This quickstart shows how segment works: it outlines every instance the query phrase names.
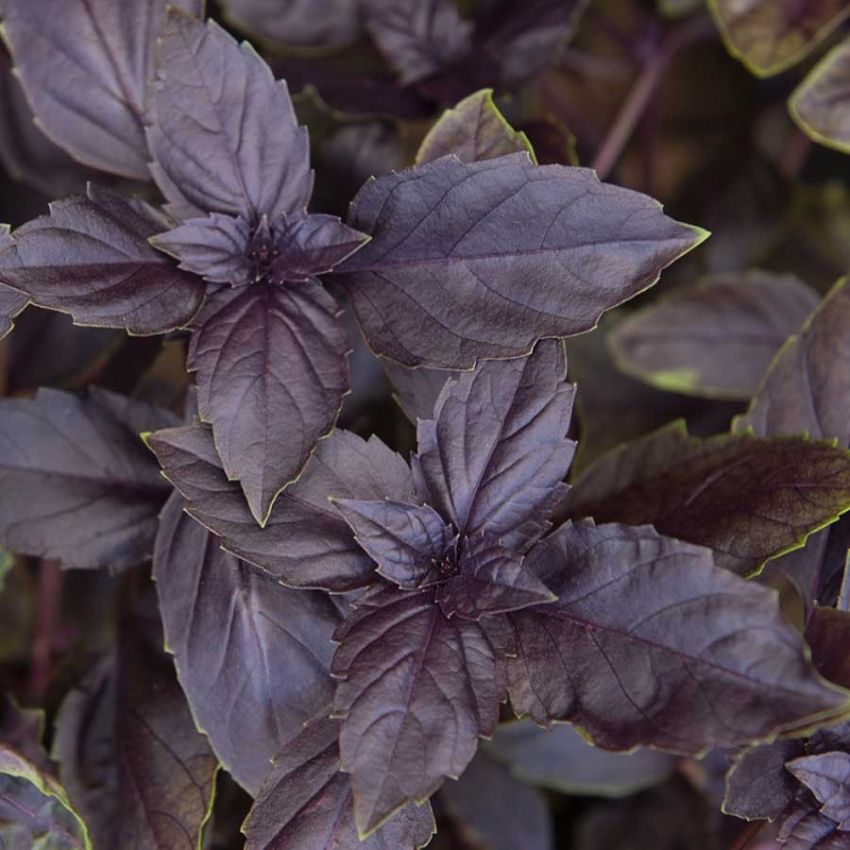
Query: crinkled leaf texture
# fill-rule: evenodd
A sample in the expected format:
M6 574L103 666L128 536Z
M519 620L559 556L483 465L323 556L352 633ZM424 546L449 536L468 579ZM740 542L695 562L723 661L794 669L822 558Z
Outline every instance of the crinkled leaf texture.
M459 618L448 619L434 601L433 592L401 592L393 588L382 588L358 603L355 610L337 631L336 640L341 643L334 656L332 674L340 679L333 708L335 716L343 719L340 735L341 769L352 774L355 822L361 835L368 835L408 801L424 801L449 777L459 777L475 754L478 737L492 735L498 719L497 652L481 625Z
M329 673L333 649L331 638L341 615L326 595L287 589L252 567L220 549L214 536L183 511L183 499L175 492L163 510L154 557L154 573L167 646L174 655L178 675L198 726L204 731L223 766L250 792L256 795L269 773L272 759L309 718L331 701L333 691Z
M836 822L840 831L850 831L850 752L830 752L797 758L787 764L787 769L810 790L817 800L822 814Z
M74 690L65 697L58 715L52 755L60 762L60 776L74 806L86 820L95 848L149 848L153 850L194 850L200 845L204 827L210 815L218 763L206 739L197 729L168 657L138 645L123 645L107 653Z
M352 850L356 847L365 850L416 850L428 844L436 829L430 805L426 803L420 807L409 805L398 812L374 833L360 842L355 823L350 777L340 771L337 722L322 718L308 724L285 744L243 828L247 838L246 850Z
M684 288L631 315L618 325L610 339L618 366L628 373L660 389L694 395L749 400L757 389L764 373L787 338L794 333L818 303L817 294L793 276L751 271L743 274L716 275L694 286Z
M348 222L373 240L340 267L341 277L370 346L377 353L409 366L424 365L447 368L470 368L478 358L503 358L527 353L538 338L574 335L594 327L602 313L652 285L665 267L706 238L704 233L663 216L660 205L644 195L600 182L591 170L554 165L538 166L522 153L464 165L453 155L366 183L352 205Z
M745 63L749 70L761 77L776 74L797 63L846 18L850 11L844 0L709 0L709 4L730 52Z
M583 472L568 495L567 509L572 517L592 517L601 522L619 522L631 525L652 524L665 535L712 548L717 564L743 575L757 574L767 559L799 547L809 534L828 524L850 507L850 454L827 443L782 437L763 439L747 436L723 435L706 439L690 437L680 421L607 454Z
M168 14L157 63L157 77L151 99L151 113L147 136L154 162L150 169L174 216L186 220L215 212L240 215L256 226L262 214L272 218L281 213L292 213L305 208L311 195L313 178L309 165L307 130L298 127L285 84L274 81L270 69L247 43L241 46L215 22L202 23L176 10Z
M239 480L256 522L265 523L276 496L299 475L319 439L331 431L350 381L347 357L349 346L336 302L313 278L287 287L263 283L221 291L208 298L196 322L189 349L188 368L197 372L199 416L212 425L217 447L228 478Z
M19 553L60 559L66 567L101 568L117 571L144 561L152 553L159 509L168 497L169 489L139 438L139 433L173 424L176 418L166 411L92 387L86 399L53 389L41 389L34 399L3 399L0 404L0 535L3 545Z
M712 747L732 746L804 729L814 721L827 721L848 711L848 693L822 679L808 660L802 640L782 618L775 593L713 565L710 551L658 535L652 528L586 523L564 525L531 552L527 564L560 598L554 603L510 614L518 652L507 663L513 709L543 724L564 719L584 729L599 746L615 750L646 744L678 752L693 753Z
M346 592L371 585L375 580L374 563L357 544L346 522L328 500L330 494L339 498L394 499L407 502L415 500L410 472L404 460L374 437L367 441L344 430L337 430L320 444L301 477L276 501L265 528L259 527L248 509L238 484L228 481L215 448L210 428L197 425L166 430L149 436L148 441L168 477L187 499L187 510L205 526L223 537L225 549L262 568L285 584L295 587L324 589L333 592Z
M8 746L0 744L0 840L14 850L44 846L49 850L93 850L84 822L71 806L64 789L54 777L36 767L22 755Z
M534 151L525 133L515 131L510 125L494 103L492 89L483 89L465 98L452 109L446 110L424 138L416 155L416 165L433 161L451 153L464 163L487 160L514 153L525 152L535 161Z
M783 823L777 838L780 847L784 850L848 850L850 846L850 835L839 831L835 822L810 807L804 802L796 805Z
M205 0L136 0L116 3L111 0L3 0L4 31L15 58L16 67L38 121L51 138L81 161L93 167L140 180L149 180L148 153L144 130L148 90L153 74L154 45L164 25L168 5L202 18Z
M185 326L199 309L204 295L204 284L193 276L176 268L170 260L152 248L146 240L163 229L164 221L153 209L140 201L130 200L90 185L86 195L52 203L50 214L28 222L13 233L14 247L0 257L0 280L26 294L34 304L70 314L76 323L90 326L124 328L130 333L140 335L161 333Z

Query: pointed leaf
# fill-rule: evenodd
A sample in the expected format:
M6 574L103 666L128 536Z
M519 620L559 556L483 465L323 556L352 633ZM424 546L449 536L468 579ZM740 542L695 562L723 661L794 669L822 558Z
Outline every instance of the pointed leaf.
M363 850L413 850L426 846L436 829L430 805L408 806L396 814L372 835L360 843L355 825L351 781L347 774L341 773L338 741L338 723L322 719L309 724L285 744L245 824L246 850L346 850L357 847Z
M612 525L596 527L590 522L563 526L529 554L528 565L559 597L558 602L509 614L516 632L518 657L508 659L513 707L541 724L564 719L584 729L599 746L617 750L646 744L677 752L694 753L707 748L733 746L807 728L813 721L836 718L848 710L848 693L825 682L808 661L802 639L782 618L775 593L714 566L708 550L659 536L653 529Z
M358 4L351 0L275 0L227 0L223 3L225 16L230 23L247 32L257 40L269 42L278 47L282 45L312 48L340 48L356 40L360 32L361 17Z
M773 820L780 817L794 799L799 785L786 769L786 762L803 755L805 751L803 742L797 739L779 741L749 748L737 755L726 777L726 791L723 803L723 812L746 820L759 819Z
M306 129L298 127L285 84L274 81L270 69L248 44L240 45L213 20L204 24L176 11L168 15L158 57L158 73L151 100L151 122L146 133L154 161L150 170L177 218L188 219L214 212L241 215L255 225L260 216L294 212L307 206L313 188Z
M693 286L681 289L630 316L619 325L610 339L619 367L628 373L660 389L694 395L749 400L757 389L765 371L788 336L795 332L818 302L817 295L793 276L749 271L742 275L718 275Z
M806 77L789 100L789 108L798 125L815 141L843 152L850 152L850 103L846 83L850 69L850 40L845 40L830 51Z
M238 484L227 480L208 428L193 426L161 431L148 437L148 444L156 454L166 474L187 500L189 512L207 527L223 537L225 548L242 558L267 570L270 574L291 586L344 592L368 586L376 580L373 562L356 542L348 526L327 497L376 499L386 497L408 502L414 498L410 472L403 460L374 437L367 441L339 429L322 442L299 480L276 502L265 528L260 528L249 511Z
M340 736L342 769L352 774L355 819L360 835L369 835L406 802L426 800L448 776L458 777L475 754L478 736L491 734L497 722L498 696L495 683L495 660L492 646L479 625L456 618L447 620L429 592L405 593L392 590L366 601L337 631L338 646L331 671L340 679L334 705L335 716L343 718Z
M292 286L274 286L263 283L221 292L209 298L199 316L189 347L188 368L197 372L199 414L204 421L211 423L227 477L239 480L254 517L264 524L277 494L298 477L319 440L330 432L350 383L347 355L349 348L336 301L314 279Z
M486 535L466 542L459 566L459 574L437 588L437 600L447 618L456 615L468 619L476 620L484 616L515 610L554 601L558 598L531 572L525 568L522 557L505 548L495 538Z
M767 559L799 547L809 534L829 523L850 507L850 454L827 443L794 438L759 439L749 436L722 435L704 440L689 436L680 421L609 453L584 471L567 497L570 516L637 525L651 523L663 534L713 549L718 565L747 576L758 572Z
M850 10L844 0L709 0L709 6L719 26L729 51L746 65L748 69L759 76L770 76L791 67L803 58L850 14Z
M29 300L27 296L9 287L0 285L0 340L13 329L13 320L25 307ZM0 225L0 279L2 279L4 268L10 267L14 268L20 264L16 254L13 241L10 235L8 225Z
M165 24L166 10L170 5L200 18L203 14L204 0L135 0L131 3L115 3L110 0L44 0L36 5L26 0L4 0L4 30L28 98L39 121L50 137L82 162L99 169L142 180L149 180L148 153L143 128L147 106L148 88L152 78L155 42Z
M439 514L427 505L418 506L390 501L335 500L334 503L351 528L358 543L376 563L378 573L403 588L414 589L435 571L439 573L440 563L453 541L451 532Z
M566 476L576 445L566 438L575 388L564 383L566 364L561 343L553 341L541 342L532 357L488 363L447 383L441 393L432 420L418 422L419 464L433 504L461 533L471 536L483 531L501 540L505 547L519 551L541 536L548 526L547 517L566 492L559 482Z
M838 823L838 828L843 831L850 829L850 754L843 752L831 752L797 758L787 765L787 769L812 792L820 805L820 810L825 816Z
M183 499L175 492L163 511L154 558L154 572L167 646L174 655L180 681L198 725L204 731L223 766L251 793L256 795L270 770L272 759L305 722L332 699L333 691L329 673L333 648L331 638L341 615L326 595L287 589L219 548L213 535L183 511Z
M847 326L850 321L850 284L844 278L838 282L805 322L797 335L789 339L767 373L745 416L735 419L734 430L741 433L750 428L759 436L806 434L814 438L837 438L841 446L850 445L850 370L835 365L850 360Z
M848 850L850 846L850 835L840 832L836 823L820 813L805 801L797 804L783 822L777 838L780 847L784 850Z
M534 151L525 133L515 131L510 125L494 103L492 89L484 89L467 97L451 109L445 111L423 140L416 155L416 165L433 161L449 154L453 154L464 163L487 160L517 152L526 152L534 161Z
M142 847L154 850L195 850L200 844L204 826L210 816L218 763L206 739L196 728L169 659L145 649L124 647L107 655L63 701L57 719L53 755L60 763L60 774L71 800L87 822L96 848Z
M171 261L148 245L147 239L163 229L163 221L146 205L89 186L87 196L52 203L50 214L29 222L14 232L14 261L1 260L0 280L28 295L34 304L70 314L76 323L89 326L123 328L136 335L161 333L185 326L201 306L205 288L197 278L177 269Z
M41 771L16 751L4 745L0 745L0 840L14 850L44 846L48 850L93 850L84 822L72 807L62 786L48 773Z
M351 206L350 225L372 236L372 241L340 268L354 308L373 351L403 364L468 369L478 358L515 356L527 353L537 338L569 336L594 328L603 312L625 301L652 285L665 267L703 241L705 233L665 217L658 203L638 193L600 182L592 170L555 165L535 166L525 153L465 165L452 156L367 182Z
M0 403L0 502L0 538L5 546L16 552L61 560L66 567L105 568L115 571L138 564L151 554L157 526L157 513L170 492L138 436L140 431L172 424L175 418L163 410L94 388L85 400L57 390L42 389L34 399L3 399Z

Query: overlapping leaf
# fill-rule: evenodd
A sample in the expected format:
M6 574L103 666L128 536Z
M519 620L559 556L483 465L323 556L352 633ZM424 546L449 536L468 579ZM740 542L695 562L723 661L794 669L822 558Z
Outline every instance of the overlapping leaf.
M753 747L745 750L736 757L726 778L726 793L723 805L723 812L745 819L775 819L781 816L794 799L798 787L792 774L785 769L786 762L805 754L804 743L798 739L791 739Z
M0 280L24 293L37 305L69 313L78 324L122 328L133 334L158 334L186 325L200 307L205 287L197 278L177 269L169 259L151 247L146 240L164 228L163 220L148 206L90 186L86 196L72 198L52 204L50 214L31 221L13 232L14 246L1 257Z
M226 290L210 297L201 312L190 344L188 367L198 373L198 405L201 418L212 424L218 450L228 477L239 480L255 519L264 524L277 494L299 474L318 441L332 429L344 394L349 389L348 346L343 325L337 320L339 307L314 279L286 287L261 284Z
M682 289L629 317L619 324L611 339L618 365L627 372L659 388L688 394L749 400L775 355L787 338L794 333L818 303L816 294L791 275L777 275L761 272L750 272L743 275L719 275L694 286Z
M163 511L154 559L154 572L167 646L174 655L180 680L195 718L226 769L254 795L268 776L273 758L302 725L333 698L329 674L332 651L331 637L340 617L337 609L325 595L289 590L219 548L214 536L183 511L183 499L174 493Z
M767 559L800 546L809 534L829 523L850 506L850 455L826 442L812 442L799 438L760 439L749 436L723 435L707 439L690 438L680 421L608 454L584 471L567 497L570 516L595 518L599 522L621 522L631 525L652 524L663 534L713 549L717 564L746 576L758 571Z
M168 15L159 54L157 79L151 99L151 122L146 134L154 160L151 171L173 214L185 220L215 212L240 215L255 225L261 216L296 212L306 207L312 192L312 179L306 130L297 125L285 84L274 81L270 70L247 43L241 46L212 20L204 24L174 10Z
M165 411L93 388L86 400L55 390L44 389L33 399L5 399L0 404L0 484L4 495L0 501L0 538L11 551L59 559L68 567L101 567L116 571L143 561L152 552L158 512L168 495L168 487L138 436L140 432L173 424L175 418Z
M820 143L850 153L850 99L847 92L846 81L850 72L850 41L844 41L829 52L807 76L791 97L788 106L797 122L807 134Z
M208 428L193 426L162 431L147 438L166 474L188 501L188 510L206 527L224 537L224 546L235 555L261 567L286 584L297 587L322 588L337 593L367 586L375 581L374 563L358 546L347 524L328 500L329 494L339 498L396 499L409 502L415 498L410 473L404 461L375 438L366 441L340 429L321 443L302 476L275 504L264 529L259 527L247 507L238 484L227 480Z
M812 792L819 804L821 813L838 824L838 829L842 831L850 831L850 753L842 752L830 752L821 754L800 757L788 763L787 769Z
M395 815L374 833L360 842L356 829L350 778L340 771L337 724L330 720L320 719L308 725L285 744L244 826L247 839L246 850L346 850L357 847L367 850L416 850L426 845L436 830L429 804L418 807L409 805Z
M162 29L169 5L201 18L205 0L141 0L118 4L108 0L48 0L36 4L23 0L9 0L3 4L4 32L16 59L16 66L35 113L47 133L79 160L94 167L141 180L149 180L148 153L143 129L148 101L148 88L152 78L155 42Z
M6 335L13 327L13 320L24 308L29 300L27 296L9 287L0 285L0 338ZM0 279L2 279L2 269L7 266L14 267L18 265L18 261L14 248L14 244L9 232L9 227L4 225L0 227Z
M808 661L802 640L783 619L774 593L714 566L708 550L665 538L651 529L587 523L563 526L529 554L529 566L559 597L558 602L509 614L516 633L517 656L507 659L513 708L541 723L567 719L587 731L598 745L617 750L646 744L689 754L715 746L730 746L803 729L814 721L837 717L847 710L848 693L823 681Z
M655 283L662 269L703 240L706 234L665 217L658 204L644 195L599 182L592 170L554 166L535 166L524 153L466 165L451 156L367 183L353 203L349 218L351 226L372 236L372 241L339 268L369 345L377 353L404 364L464 369L483 357L509 357L526 353L540 337L572 335L594 327L602 313Z

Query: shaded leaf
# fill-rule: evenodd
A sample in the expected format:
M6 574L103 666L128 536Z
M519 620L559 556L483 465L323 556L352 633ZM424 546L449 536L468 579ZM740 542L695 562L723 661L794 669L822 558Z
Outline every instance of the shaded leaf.
M168 5L200 18L203 14L204 0L145 0L129 3L114 3L109 0L48 0L34 4L24 0L4 0L4 32L13 53L17 70L37 118L50 137L82 162L99 169L142 180L149 179L148 152L143 129L156 40L162 30Z
M368 835L406 802L426 800L448 776L459 777L476 752L478 736L492 734L498 718L495 653L485 633L474 623L444 616L429 592L402 593L392 590L372 596L344 622L335 636L340 644L333 659L332 675L339 678L333 713L342 719L340 745L342 769L352 774L355 819L360 835Z
M837 823L839 830L846 831L850 828L850 754L843 752L832 752L802 757L792 760L787 766L789 771L812 792L820 805L820 812Z
M811 648L813 661L823 676L833 682L846 688L850 688L850 655L847 650L850 640L850 613L833 608L814 606L806 624L806 639Z
M464 373L443 388L434 411L434 419L418 422L419 455L418 465L432 503L462 533L472 537L483 530L495 537L508 549L521 551L547 531L549 515L566 491L559 482L566 476L576 445L566 438L575 388L564 383L566 364L561 343L544 340L530 357L484 364L475 371Z
M789 336L795 332L818 302L817 295L791 275L778 275L762 272L749 272L742 275L718 275L693 286L681 289L630 316L620 323L610 339L620 369L660 389L688 394L747 400L755 393L764 374L777 352Z
M850 483L850 454L827 443L787 437L761 439L749 436L722 435L704 440L689 436L681 422L677 422L606 455L584 471L567 497L571 517L590 516L601 522L621 522L630 525L653 524L662 534L713 548L717 564L746 576L758 572L767 559L799 547L809 534L826 525L847 509Z
M779 846L786 850L848 850L850 846L850 835L840 832L835 822L815 810L805 802L794 807L783 823L778 836Z
M163 510L154 558L154 572L167 646L174 655L180 681L198 726L204 731L223 766L250 792L256 795L270 770L272 760L287 739L298 732L303 723L331 700L333 691L329 673L333 649L331 638L340 616L335 606L325 595L289 590L220 549L214 536L183 511L183 499L175 492Z
M0 339L12 330L14 324L13 320L25 307L29 300L27 296L9 287L0 285ZM14 250L14 243L11 237L8 225L0 225L0 280L3 275L3 270L7 267L15 268L20 264Z
M14 699L7 695L0 697L0 742L26 759L35 767L52 773L52 766L42 743L44 727L44 713L43 709L21 708Z
M439 514L427 505L418 506L390 501L335 500L334 503L353 531L357 542L376 563L378 573L403 588L415 589L436 572L438 576L442 559L450 554L453 562L454 551L449 549L456 540Z
M246 850L346 850L357 847L367 850L414 850L426 846L436 829L429 804L419 807L407 806L361 843L356 831L350 778L340 771L337 722L322 719L309 724L284 746L244 826L247 839Z
M347 524L328 501L328 497L376 499L391 498L406 502L414 499L413 484L406 462L374 437L366 441L346 431L338 430L320 444L300 479L277 500L265 528L259 527L248 509L238 484L227 480L208 428L193 426L161 431L148 437L148 443L158 457L166 475L187 499L189 512L205 526L223 537L224 547L291 586L321 588L339 593L371 585L375 580L374 563L357 544Z
M200 307L204 294L203 284L194 277L176 269L171 261L148 245L148 238L162 230L163 222L146 204L126 199L90 185L86 197L77 197L53 203L49 214L33 220L14 231L14 250L2 256L1 280L27 294L34 304L70 314L79 325L125 328L131 334L158 334L186 325Z
M69 803L64 788L50 775L41 771L16 751L0 744L0 838L9 850L27 850L42 845L47 850L92 850L85 824Z
M264 524L275 499L284 488L298 477L320 438L331 432L350 380L347 360L348 344L336 301L313 279L293 286L281 287L263 283L220 292L210 297L202 310L189 346L188 369L197 371L198 405L201 419L212 424L216 444L227 476L240 482L255 519Z
M597 745L613 750L648 745L690 754L710 747L738 745L781 733L803 730L814 721L839 716L847 709L847 693L824 682L807 660L804 644L792 627L783 620L775 593L714 566L709 551L661 536L651 529L611 525L598 527L588 522L563 526L529 554L527 566L559 596L558 602L509 614L516 633L518 657L508 659L512 707L540 723L566 719L587 731Z
M743 61L749 70L760 76L769 76L780 72L797 63L846 18L850 10L843 0L709 0L709 6L719 26L727 47L733 55Z
M726 777L726 792L723 803L723 812L748 820L765 818L771 820L778 818L794 800L798 787L794 778L786 769L786 762L803 755L805 751L804 742L798 739L779 741L746 749L737 755Z
M492 89L485 89L468 96L453 108L444 112L425 137L416 153L416 164L429 162L452 153L464 163L486 160L518 152L526 152L534 161L534 151L525 133L515 131L510 125L494 103Z
M455 368L471 367L478 358L508 357L527 353L537 338L576 334L594 327L602 313L654 284L662 269L704 240L705 233L666 218L657 203L644 195L599 182L593 171L555 165L535 166L525 153L467 165L450 156L366 183L351 206L350 225L372 236L372 241L339 268L355 311L373 351L403 364Z
M433 419L436 402L448 378L458 377L458 372L454 370L445 370L422 367L416 368L408 368L381 357L381 362L393 387L395 399L408 419L415 425L418 419Z
M150 651L126 646L105 656L75 690L64 699L58 717L52 755L60 761L60 775L74 805L86 819L96 848L136 847L157 850L193 850L200 845L203 829L211 811L217 762L205 737L198 732L169 660Z
M313 189L306 129L298 127L285 84L274 81L270 69L247 43L241 46L214 21L202 23L176 11L168 15L158 58L158 73L151 100L151 122L146 133L154 161L150 170L177 218L188 219L214 212L240 215L255 225L260 216L295 212L306 207Z
M276 46L284 45L313 48L340 48L356 40L360 31L360 19L358 3L352 0L261 0L227 0L224 4L225 16L233 25L246 31L258 39L269 42Z
M457 782L448 782L443 786L442 795L449 812L459 825L464 835L486 850L552 850L555 846L550 814L545 796L539 791L514 779L508 770L480 752Z
M664 781L673 771L676 761L675 757L650 749L640 749L630 753L613 753L593 746L569 724L558 724L549 729L542 729L529 720L500 724L492 740L482 745L487 753L507 766L512 774L523 781L564 794L615 797L626 796Z
M172 424L175 418L163 410L92 387L86 400L57 390L42 389L34 399L5 399L0 402L0 480L4 497L0 502L0 535L5 546L16 552L61 560L66 567L105 568L115 571L138 564L151 554L157 526L157 513L170 492L139 438L139 432Z

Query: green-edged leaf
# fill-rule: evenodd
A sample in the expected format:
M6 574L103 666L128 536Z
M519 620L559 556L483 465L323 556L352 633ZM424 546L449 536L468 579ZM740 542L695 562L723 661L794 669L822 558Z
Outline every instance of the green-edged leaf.
M559 595L557 602L508 614L515 632L516 656L507 658L511 700L514 710L539 722L570 721L586 731L598 746L622 750L645 744L677 752L695 753L708 748L735 746L785 733L799 734L816 723L826 724L844 715L850 707L849 693L824 681L808 659L804 641L782 617L776 593L713 565L710 551L658 535L652 528L584 523L563 526L529 553L527 567Z
M465 163L486 160L513 153L526 152L534 161L534 151L525 133L514 131L493 101L492 89L484 89L469 96L460 102L452 109L446 110L430 130L422 142L416 155L416 164L433 161L451 153Z
M723 808L723 812L745 819L764 819L773 820L781 816L786 808L793 800L797 791L797 784L792 775L785 769L786 762L805 754L804 741L797 739L779 741L749 748L737 754L726 777L726 786Z
M56 779L39 769L13 749L0 744L0 843L10 850L32 850L37 847L46 850L93 850L86 827L80 816L74 811L63 788Z
M706 439L690 437L681 422L677 422L605 455L582 473L567 497L567 508L572 517L593 517L599 522L619 522L631 525L652 524L665 535L712 548L717 564L743 575L756 574L767 560L799 547L811 533L827 525L850 507L850 453L824 442L782 437L763 439L745 435L722 435Z
M818 302L817 295L792 275L779 275L763 272L751 272L740 275L718 275L693 286L680 289L631 315L618 325L610 340L619 368L659 389L692 395L749 400L775 355L787 338L796 331Z
M123 644L105 656L63 701L57 720L53 754L60 763L60 776L71 800L87 822L95 848L144 848L151 850L194 850L201 846L202 831L210 814L218 764L205 737L197 730L169 658L139 645Z
M175 492L163 510L154 557L154 572L167 646L174 655L180 681L198 726L204 731L223 766L253 795L259 791L283 742L296 733L302 724L332 699L333 689L329 674L333 646L330 640L341 616L326 594L290 590L219 548L216 538L183 510L183 499Z
M850 14L850 6L843 0L709 0L709 6L719 26L728 50L746 65L748 69L759 76L768 76L776 74L797 63Z

